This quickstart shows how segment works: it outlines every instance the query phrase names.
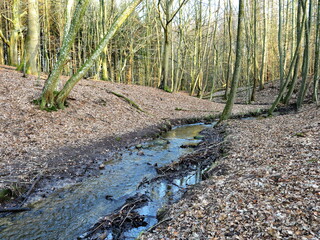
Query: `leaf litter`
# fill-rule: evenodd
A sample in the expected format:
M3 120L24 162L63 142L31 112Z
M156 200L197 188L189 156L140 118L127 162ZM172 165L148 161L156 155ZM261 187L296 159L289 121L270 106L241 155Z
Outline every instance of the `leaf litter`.
M121 148L127 147L149 137L155 136L170 123L175 124L182 123L192 118L200 119L212 115L216 115L222 111L224 104L211 102L192 97L185 93L168 93L155 88L132 85L120 84L102 81L84 80L77 84L67 100L69 106L65 110L52 112L41 111L32 101L40 96L46 75L23 77L22 73L15 71L13 67L0 65L0 189L10 188L19 195L29 189L33 182L42 175L41 179L34 188L35 192L41 188L46 190L39 195L45 196L57 188L80 181L83 177L87 177L99 174L99 166L105 161L115 158ZM261 106L238 105L235 109L234 113L254 111ZM116 93L131 100L139 106L144 112L139 111L124 99L118 97L112 93ZM185 109L180 112L176 109ZM67 80L63 76L62 81ZM0 202L0 208L4 204Z
M210 178L194 187L185 198L171 207L166 217L172 220L159 225L150 232L145 232L140 238L141 240L164 239L279 239L320 239L320 123L320 108L312 104L303 107L298 113L253 120L230 120L224 125L226 133L227 149L227 154L220 159L215 167L222 166L228 170L223 174L213 171Z

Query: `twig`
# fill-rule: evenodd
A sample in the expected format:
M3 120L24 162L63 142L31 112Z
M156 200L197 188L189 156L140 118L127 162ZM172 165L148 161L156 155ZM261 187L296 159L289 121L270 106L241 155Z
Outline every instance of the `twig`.
M172 220L172 218L166 218L166 219L159 221L159 222L148 229L147 232L150 232L156 228L156 227L165 222L168 221Z
M128 217L131 212L135 207L135 205L133 205L127 213L125 217L122 221L120 225L119 226L120 229L122 225Z
M25 195L25 197L21 204L20 205L21 208L27 200L30 195L32 192L36 184L39 182L43 175L41 174L39 174L34 181L28 191Z
M32 210L29 208L23 208L17 207L19 208L12 208L0 209L0 213L17 212L28 211Z
M172 182L171 184L179 188L180 189L185 189L185 188L180 186L177 184Z
M86 237L94 233L98 230L103 226L105 222L102 222L102 223L97 226L97 227L85 234L85 238Z

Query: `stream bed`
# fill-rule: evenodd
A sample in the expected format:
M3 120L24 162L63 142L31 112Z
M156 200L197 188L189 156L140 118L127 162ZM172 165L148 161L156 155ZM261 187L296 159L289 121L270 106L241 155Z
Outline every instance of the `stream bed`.
M148 203L137 209L138 213L145 216L146 225L123 232L120 239L135 239L141 231L145 230L157 223L156 212L163 207L179 200L187 187L201 181L201 172L195 167L188 175L168 180L160 178L155 181L147 181L159 176L155 168L165 166L177 161L181 156L193 151L193 147L180 147L199 143L202 140L194 139L203 129L212 125L196 124L177 127L163 135L161 139L152 140L119 153L116 158L104 163L105 169L101 170L101 176L86 179L82 182L59 190L42 200L31 204L31 211L14 214L0 218L0 239L4 240L29 239L49 239L60 240L83 238L87 239L84 233L98 221L98 219L111 214L125 204L127 199L138 194L148 196ZM112 233L108 233L104 239L116 239Z

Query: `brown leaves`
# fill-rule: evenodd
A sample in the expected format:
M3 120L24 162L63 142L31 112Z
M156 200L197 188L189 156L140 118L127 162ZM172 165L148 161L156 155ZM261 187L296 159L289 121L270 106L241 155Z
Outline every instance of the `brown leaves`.
M221 160L218 166L226 163L229 167L227 175L216 175L211 179L203 183L192 191L193 200L185 199L171 208L170 217L175 220L168 223L172 231L180 231L180 239L318 239L320 235L320 209L319 205L320 189L320 168L318 159L320 155L320 127L318 121L320 113L320 109L311 105L304 108L301 113L258 120L244 121L230 121L226 131L231 134L227 138L230 143L228 155ZM166 228L155 229L155 234L144 235L142 239L158 239L156 235L161 234L165 239L169 239ZM192 233L187 229L193 229L198 234L198 238L192 238ZM293 133L306 133L303 137ZM198 216L199 211L206 214ZM204 205L202 199L208 201Z
M45 171L48 175L69 173L67 177L78 176L81 169L87 162L71 157L67 160L61 157L75 149L80 149L87 145L97 142L98 143L107 137L121 139L124 134L130 134L152 126L162 124L171 119L197 118L215 114L223 109L225 105L191 97L183 93L167 93L158 89L148 87L119 84L101 81L93 81L83 80L75 87L68 101L69 107L64 110L50 113L39 110L37 106L32 104L33 100L40 96L44 77L40 80L33 76L22 77L22 73L15 71L11 67L0 66L0 179L0 189L10 182L19 180L30 184L31 179L40 171ZM119 93L135 102L149 114L141 113L124 101L109 93L111 91ZM259 108L262 106L253 106L245 105L246 110ZM244 111L243 107L235 107L235 112ZM123 139L127 143L131 143L137 139ZM176 111L177 108L188 110L186 111ZM109 146L104 146L107 152ZM74 155L79 156L76 152Z

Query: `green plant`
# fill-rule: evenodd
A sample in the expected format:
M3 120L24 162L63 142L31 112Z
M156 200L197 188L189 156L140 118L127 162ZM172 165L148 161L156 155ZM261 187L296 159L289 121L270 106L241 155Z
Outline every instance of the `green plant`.
M306 161L309 163L315 163L319 161L319 159L313 158Z
M162 89L165 91L169 93L172 93L172 90L167 86L166 86Z
M295 134L295 136L300 137L306 137L306 134L302 132L299 132Z
M11 189L6 188L4 189L0 189L0 202L3 202L7 200L11 197L12 197L13 193Z

